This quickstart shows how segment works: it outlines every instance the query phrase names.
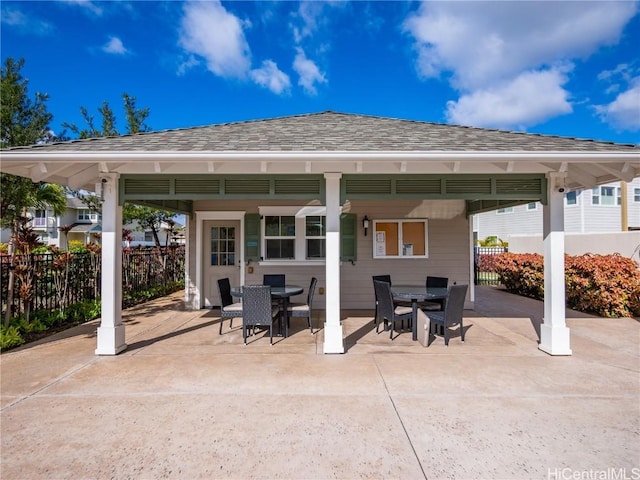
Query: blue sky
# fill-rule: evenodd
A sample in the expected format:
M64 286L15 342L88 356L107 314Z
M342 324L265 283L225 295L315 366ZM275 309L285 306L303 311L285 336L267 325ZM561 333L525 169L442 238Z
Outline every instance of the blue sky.
M54 114L53 130L60 134L62 121L82 125L79 106L84 106L99 119L97 108L107 100L116 114L119 131L126 130L121 98L123 91L136 97L138 107L150 107L149 126L156 130L319 112L327 110L640 144L640 6L637 2L553 1L435 2L326 2L110 1L1 1L1 57L25 58L24 76L29 79L29 92L47 92L49 111Z

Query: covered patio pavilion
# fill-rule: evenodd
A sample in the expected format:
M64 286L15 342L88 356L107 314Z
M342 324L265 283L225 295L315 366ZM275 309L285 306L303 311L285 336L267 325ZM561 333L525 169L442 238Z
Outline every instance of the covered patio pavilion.
M571 355L570 336L565 320L564 269L564 193L618 180L628 181L640 175L640 147L587 140L526 134L330 112L323 113L10 149L1 153L0 171L42 181L99 191L102 197L102 315L95 354L112 356L128 348L121 311L121 254L122 204L127 201L147 204L187 214L188 263L185 302L192 309L215 305L205 233L213 222L237 222L241 249L233 257L238 264L237 283L255 282L257 274L275 266L299 276L319 267L324 277L324 353L345 353L345 336L340 312L371 302L366 291L357 286L384 262L385 269L404 273L410 260L414 283L428 271L439 268L460 283L473 283L470 214L527 202L541 201L544 212L545 301L539 348L552 355ZM264 213L286 208L298 212L310 208L326 219L323 260L270 261L264 254ZM411 259L396 257L376 261L371 239L360 233L359 218L376 215L399 223L416 219L424 223L425 241L433 251ZM475 294L471 286L466 305L472 308ZM345 295L345 289L353 288L353 295ZM253 225L258 233L251 237Z

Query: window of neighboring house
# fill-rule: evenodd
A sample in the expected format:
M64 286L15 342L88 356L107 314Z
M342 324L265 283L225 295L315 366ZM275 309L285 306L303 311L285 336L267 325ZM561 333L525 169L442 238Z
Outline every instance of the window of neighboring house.
M154 242L153 232L151 231L145 231L144 234L144 241L147 242Z
M40 209L36 209L34 213L33 222L33 227L36 228L42 228L47 226L47 221L46 210Z
M578 203L578 198L577 191L571 191L565 194L565 201L566 205L577 205Z
M526 210L528 211L532 211L537 210L538 207L536 206L538 205L537 202L531 202L526 205Z
M616 187L608 186L601 186L593 188L592 193L592 205L601 205L606 206L621 205L621 189Z
M633 201L637 203L640 203L640 188L634 188L634 199Z
M77 221L92 222L97 221L97 214L95 213L91 213L89 209L80 209L77 213Z
M513 207L507 207L505 208L501 208L496 210L496 214L500 215L501 214L508 214L513 213Z

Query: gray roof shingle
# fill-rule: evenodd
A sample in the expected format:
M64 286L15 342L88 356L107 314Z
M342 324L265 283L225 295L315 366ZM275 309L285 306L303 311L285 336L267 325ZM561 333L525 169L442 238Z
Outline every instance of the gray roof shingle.
M426 152L433 151L456 152L581 152L619 152L640 151L640 146L563 137L485 129L327 111L318 113L161 131L114 137L89 139L9 149L13 152L24 150L41 153L72 152L239 152L311 152L315 151L340 152Z

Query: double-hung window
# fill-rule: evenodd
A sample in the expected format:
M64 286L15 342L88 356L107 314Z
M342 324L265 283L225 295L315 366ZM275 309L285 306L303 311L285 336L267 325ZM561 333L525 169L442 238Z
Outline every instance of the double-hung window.
M601 205L606 206L621 205L621 189L611 186L602 186L593 188L592 193L592 205Z
M33 222L33 227L38 228L42 228L47 226L47 221L46 210L42 209L36 209L34 213Z
M295 217L288 215L267 215L264 221L264 235L266 259L295 259L296 226Z
M576 205L578 204L578 192L576 191L570 191L565 194L565 202L567 206Z
M326 207L261 207L260 212L262 217L261 228L263 247L262 245L263 261L317 261L326 259Z
M305 231L306 249L306 259L324 259L326 256L326 216L315 215L305 217L306 221Z

